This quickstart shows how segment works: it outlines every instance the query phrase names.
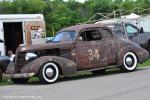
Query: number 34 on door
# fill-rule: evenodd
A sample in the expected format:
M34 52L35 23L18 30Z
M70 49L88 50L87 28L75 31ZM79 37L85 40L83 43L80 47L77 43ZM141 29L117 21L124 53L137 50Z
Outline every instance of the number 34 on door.
M94 49L88 49L88 57L90 61L93 60L95 60L96 57L96 60L99 60L100 57L99 50L97 49L92 50Z

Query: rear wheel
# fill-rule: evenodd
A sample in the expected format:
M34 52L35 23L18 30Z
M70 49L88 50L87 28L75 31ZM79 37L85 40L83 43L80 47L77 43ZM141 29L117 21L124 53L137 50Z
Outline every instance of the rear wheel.
M121 66L121 69L124 71L128 71L129 72L134 71L137 67L138 60L137 59L137 55L136 57L135 53L131 52L128 52L124 55L123 60L123 66Z
M106 73L106 69L102 69L100 70L95 70L91 72L94 74L105 74Z
M23 84L28 82L29 78L11 78L11 81L16 84Z
M38 76L40 81L45 84L53 83L56 82L57 78L58 80L59 75L59 71L58 67L55 63L51 62L48 62L46 63L40 68Z

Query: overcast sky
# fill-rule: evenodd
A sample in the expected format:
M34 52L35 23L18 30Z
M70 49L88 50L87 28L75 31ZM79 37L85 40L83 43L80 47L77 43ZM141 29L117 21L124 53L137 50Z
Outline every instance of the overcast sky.
M86 0L75 0L81 2L82 2L82 3ZM67 1L69 0L65 0L63 1Z

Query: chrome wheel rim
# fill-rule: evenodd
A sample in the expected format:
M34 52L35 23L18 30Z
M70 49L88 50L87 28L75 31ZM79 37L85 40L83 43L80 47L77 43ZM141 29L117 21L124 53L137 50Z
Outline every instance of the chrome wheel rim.
M133 58L128 56L127 58L126 56L126 63L129 67L130 66L132 65L134 61L133 62Z
M47 68L46 71L46 76L48 77L52 77L54 73L53 69L51 68Z

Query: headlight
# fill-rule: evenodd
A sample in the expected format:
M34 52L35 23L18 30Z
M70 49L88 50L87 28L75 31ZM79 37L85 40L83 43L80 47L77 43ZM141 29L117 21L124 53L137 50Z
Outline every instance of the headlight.
M26 58L26 61L32 60L38 57L37 56L37 55L33 53L26 53L25 60Z
M15 55L13 53L10 57L10 61L13 62L15 58Z

